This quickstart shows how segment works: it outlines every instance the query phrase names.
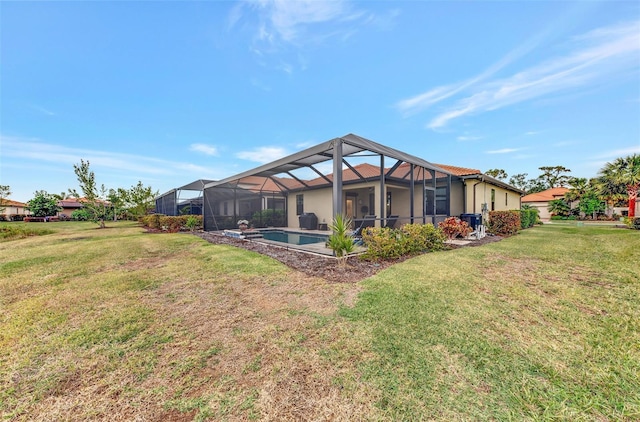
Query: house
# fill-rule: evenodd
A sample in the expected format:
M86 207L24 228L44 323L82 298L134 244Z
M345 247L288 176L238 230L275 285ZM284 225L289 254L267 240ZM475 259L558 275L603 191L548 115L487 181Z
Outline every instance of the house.
M62 200L58 201L57 204L61 209L57 214L58 217L62 217L71 218L73 212L84 208L85 204L88 200L84 197L79 198L69 198ZM109 201L97 200L98 203L103 203L108 206L111 205Z
M235 227L237 220L246 219L260 226L263 214L281 213L285 226L310 228L325 227L338 214L345 214L356 221L365 219L378 226L412 223L437 223L449 216L470 213L481 214L486 218L491 210L519 209L521 190L483 174L479 170L436 164L350 133L317 145L289 156L219 181L210 181L204 184L202 191L204 230L218 230ZM173 190L156 198L156 210L173 216L177 211L176 191Z
M17 201L7 199L3 199L0 205L0 208L5 208L0 212L0 216L2 220L9 221L12 219L12 216L16 216L31 215L30 211L26 209L27 204Z
M551 214L548 209L549 203L551 201L564 198L565 194L569 189L565 187L557 187L549 189L543 191L526 195L521 198L522 203L530 205L538 209L540 218L543 221L549 221L551 217Z
M71 218L72 214L74 211L82 209L84 206L81 200L77 198L70 198L58 201L57 205L62 209L56 214L60 217L64 217Z

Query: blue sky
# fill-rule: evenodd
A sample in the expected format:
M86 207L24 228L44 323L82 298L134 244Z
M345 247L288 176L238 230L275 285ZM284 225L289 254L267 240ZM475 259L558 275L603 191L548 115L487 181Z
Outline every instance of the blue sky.
M162 192L200 178L220 179L335 137L354 133L434 162L488 170L492 167L536 177L540 166L562 165L571 169L574 176L593 177L605 162L640 151L640 3L636 1L531 1L317 2L266 1L244 2L107 2L52 2L1 2L0 7L0 184L12 186L12 199L27 202L37 189L57 193L78 187L72 165L88 159L99 183L113 188L134 186L138 180Z

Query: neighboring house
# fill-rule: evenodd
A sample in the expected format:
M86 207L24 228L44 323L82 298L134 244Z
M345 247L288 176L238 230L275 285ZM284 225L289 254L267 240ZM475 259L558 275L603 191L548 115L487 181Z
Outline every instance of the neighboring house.
M73 212L80 209L84 208L84 204L88 201L84 196L80 198L70 198L58 201L57 204L61 209L56 216L60 216L64 215L68 218L71 218ZM106 201L98 200L98 202L102 202L107 205L110 205L110 202Z
M528 204L538 209L540 218L543 221L549 221L551 217L551 214L548 209L549 203L550 201L564 198L565 193L569 191L569 189L565 187L556 187L539 192L526 195L521 198L522 204Z
M16 215L30 215L30 211L26 209L27 204L17 201L10 200L5 198L1 203L0 208L4 208L1 215L7 220L9 216Z
M203 213L205 230L217 230L228 227L241 219L250 220L255 213L264 210L283 210L286 215L286 225L290 227L306 226L315 229L313 222L324 228L338 214L344 214L356 220L374 220L376 226L410 223L437 223L449 216L467 213L483 214L486 219L490 210L519 209L522 191L501 181L482 174L479 170L434 164L420 158L385 146L352 134L322 143L276 161L219 181L206 183L202 192L204 207ZM176 203L174 190L156 199L157 205ZM156 206L158 210L174 210L174 206L166 208ZM312 219L307 217L311 212L316 216Z
M70 218L73 212L77 210L82 209L84 206L80 199L74 198L67 199L61 200L57 203L61 209L57 215L59 216L63 215Z

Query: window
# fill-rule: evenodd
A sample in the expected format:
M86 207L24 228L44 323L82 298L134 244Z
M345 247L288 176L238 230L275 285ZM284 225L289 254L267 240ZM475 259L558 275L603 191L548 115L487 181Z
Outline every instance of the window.
M491 211L494 211L495 209L495 189L491 189Z
M304 205L303 194L300 194L296 195L296 214L299 215L303 214L304 212Z
M441 215L447 215L447 203L446 199L447 199L446 193L447 189L446 187L437 187L435 192L436 210L436 214Z
M224 202L223 205L223 215L227 216L228 214L228 202Z
M509 193L505 192L505 206L508 206L508 194Z
M426 215L434 215L435 211L435 190L432 188L427 188L425 191L425 209Z

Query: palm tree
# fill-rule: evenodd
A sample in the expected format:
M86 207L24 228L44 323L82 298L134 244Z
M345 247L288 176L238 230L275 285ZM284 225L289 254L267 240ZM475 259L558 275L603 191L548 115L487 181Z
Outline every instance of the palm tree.
M583 198L591 189L588 180L584 178L573 177L569 179L569 183L571 187L570 190L565 193L564 197L567 202L572 210L575 202L581 202Z
M593 178L590 182L594 187L596 194L607 204L606 213L609 218L613 217L613 208L620 202L626 199L626 187L620 184L615 183L612 179L604 176Z
M628 216L632 218L635 217L635 205L640 187L640 154L634 154L623 158L618 158L611 163L607 162L600 172L603 177L611 179L612 183L626 186L629 211Z
M563 199L558 199L549 201L548 208L549 212L553 215L564 216L569 216L571 213L571 208L569 204Z

